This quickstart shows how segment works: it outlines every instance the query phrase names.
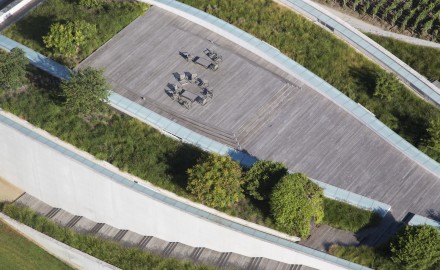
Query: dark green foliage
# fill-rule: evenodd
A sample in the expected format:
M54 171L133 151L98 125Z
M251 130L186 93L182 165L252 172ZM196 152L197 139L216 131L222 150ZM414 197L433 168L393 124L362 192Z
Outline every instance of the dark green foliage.
M43 36L43 41L46 47L47 48L51 48L55 54L68 59L72 57L78 53L81 48L96 36L97 33L96 26L93 24L88 23L82 20L72 21L65 23L55 23L50 26L50 30L47 35Z
M378 76L376 80L376 82L374 96L378 97L383 100L389 101L393 101L391 100L395 99L395 96L399 94L400 87L399 82L395 76L394 74L381 72Z
M281 178L287 174L287 169L285 165L279 162L276 162L264 160L260 160L255 163L249 170L246 174L246 190L250 196L257 200L268 200L273 187Z
M276 184L270 197L270 202L271 212L274 218L276 225L284 231L287 231L294 235L298 235L302 237L307 237L310 233L310 227L312 220L317 224L321 222L324 214L323 209L323 191L304 174L297 173L295 174L289 174L283 177L278 184Z
M354 232L357 232L364 228L368 227L372 227L378 225L381 219L379 215L373 212L355 207L346 203L326 198L324 200L324 214L323 223L331 226L335 228L341 229Z
M329 249L329 253L334 256L359 264L369 267L373 269L382 270L401 270L401 267L392 262L387 254L382 250L375 248L366 246L350 247L340 246L336 245L332 245Z
M420 226L406 226L402 229L391 243L390 245L391 257L392 261L400 265L404 269L416 269L420 270L437 269L440 265L440 232L434 227L426 225Z
M440 117L436 118L432 118L427 129L427 133L429 134L427 138L423 143L422 149L431 156L435 157L436 159L440 159Z
M371 38L385 48L395 55L403 61L421 74L426 77L433 80L440 80L440 49L414 45L390 38L377 36L372 34L366 34Z
M62 227L42 216L39 216L31 210L27 208L22 208L11 204L4 207L5 214L47 235L72 247L80 250L92 256L102 260L110 264L126 270L133 269L182 269L186 270L199 269L213 269L206 266L197 265L187 261L181 261L173 259L166 259L154 254L146 252L136 248L128 248L111 241L98 238L94 236L81 234L77 233L72 230Z
M79 5L87 9L89 9L101 7L102 4L104 3L103 0L79 0Z
M222 156L214 154L210 154L205 159L201 160L192 168L188 169L188 183L187 190L198 200L211 207L222 209L229 208L237 204L244 197L242 187L243 182L242 175L242 171L240 165L228 156Z
M110 87L107 83L102 70L97 70L88 66L87 68L72 73L71 78L61 83L61 88L66 98L65 108L73 115L77 115L89 121L103 115L107 115L109 110L107 103L110 92Z
M148 6L142 3L134 1L104 1L101 8L97 9L86 10L80 6L77 0L48 0L30 12L26 17L9 27L4 32L5 35L49 57L55 58L72 67L89 55L136 18L144 13ZM56 57L53 52L45 47L42 37L49 33L50 26L55 23L64 23L70 21L80 21L80 20L96 26L97 33L94 37L82 46L77 56L71 59L62 58L62 59Z
M431 119L440 116L440 110L433 105L421 99L401 84L398 85L398 95L393 95L392 99L388 100L374 95L376 81L386 72L331 34L293 12L271 1L247 0L179 0L182 2L200 9L224 20L248 32L272 45L334 86L355 101L361 104L375 114L377 118L413 145L419 147L422 140L428 136L426 130Z
M4 90L10 91L14 91L18 88L26 83L26 68L29 62L22 49L17 48L13 48L10 53L0 53L0 94Z

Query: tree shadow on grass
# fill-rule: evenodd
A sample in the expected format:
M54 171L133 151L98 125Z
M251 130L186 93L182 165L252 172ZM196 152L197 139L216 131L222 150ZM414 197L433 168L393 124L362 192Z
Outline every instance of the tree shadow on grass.
M197 164L197 161L208 154L195 146L188 144L184 143L179 145L175 151L170 152L166 154L164 158L168 168L166 172L168 174L171 176L173 182L181 187L185 190L188 182L187 174L187 170Z
M365 92L368 96L372 97L374 93L375 87L376 85L377 73L376 71L370 68L360 67L351 67L349 72L351 76L355 81L355 82L359 89Z
M46 35L49 31L50 25L56 21L56 17L52 16L41 16L37 15L33 16L31 15L23 19L16 24L16 31L20 33L20 34L24 39L31 40L37 42L40 46L44 47L44 45L42 37Z

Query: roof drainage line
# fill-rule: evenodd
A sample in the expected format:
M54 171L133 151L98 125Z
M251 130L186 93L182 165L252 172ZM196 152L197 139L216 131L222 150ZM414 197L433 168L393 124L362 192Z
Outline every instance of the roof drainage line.
M439 106L440 104L440 90L428 80L401 60L367 36L352 26L335 15L312 2L307 0L275 0L292 8L309 18L316 20L333 31L339 33L337 34L357 48L362 50L365 52L372 58L379 62L389 70L398 75L409 86L418 92L418 93L427 98ZM364 46L358 40L367 42ZM408 75L415 77L409 80ZM392 62L387 64L386 59ZM348 32L340 31L342 30L347 30Z
M300 253L306 254L350 269L359 270L364 270L371 269L336 257L328 254L293 242L272 234L246 226L186 203L172 198L138 182L129 179L120 174L84 157L75 151L69 149L34 131L24 126L16 120L8 117L4 114L0 114L0 122L12 128L26 136L31 138L74 160L104 176L135 191L187 213L220 225L258 239L290 249Z
M207 28L252 52L290 74L301 79L303 83L326 97L331 101L350 114L402 153L428 171L440 178L440 164L423 153L405 140L381 122L369 111L359 104L353 101L344 94L313 73L286 56L276 49L264 42L236 27L230 24L204 12L174 0L138 0L159 7Z

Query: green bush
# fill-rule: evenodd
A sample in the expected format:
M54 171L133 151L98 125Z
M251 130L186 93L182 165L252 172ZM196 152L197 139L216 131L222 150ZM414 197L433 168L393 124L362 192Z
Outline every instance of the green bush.
M62 227L42 216L38 215L29 209L10 204L5 206L3 210L5 214L16 220L25 224L47 235L72 247L80 250L90 255L122 269L128 270L131 269L181 269L189 270L198 269L212 269L211 267L203 266L194 264L188 261L181 261L174 259L167 259L144 251L136 248L128 248L111 241L101 239L91 235L80 234L70 229Z
M332 245L328 252L332 255L349 261L369 267L373 269L382 270L402 270L399 266L392 262L386 253L382 250L375 248L366 246L350 247L340 246L336 245Z
M426 130L431 119L440 116L440 110L433 105L421 99L403 85L399 84L392 99L384 98L374 95L377 81L385 71L339 39L321 28L292 11L272 1L248 0L181 0L179 1L195 7L226 21L236 26L279 49L283 53L308 69L375 114L378 119L416 147L420 147L423 139L429 136ZM436 60L438 55L433 55ZM429 62L425 56L425 62Z
M26 83L26 68L29 62L24 53L24 51L18 48L13 48L10 53L0 53L0 95L3 91L1 90L14 91L18 88Z
M270 198L270 202L271 212L274 218L276 225L281 229L295 235L299 235L302 237L307 237L310 233L310 226L313 219L316 224L321 223L323 216L323 192L321 188L314 183L304 174L297 173L295 174L289 174L283 177L280 181L274 188Z
M214 154L210 154L206 159L200 161L192 168L188 169L188 189L194 197L208 206L221 209L229 208L238 203L244 197L242 187L243 182L242 175L242 171L240 165L228 156L223 156Z
M440 268L440 232L434 227L426 225L419 226L405 226L397 235L390 244L391 260L400 265L404 269L432 270Z
M282 177L286 175L288 170L285 165L279 162L276 162L264 160L258 160L246 173L246 190L250 196L257 200L268 200L273 187Z
M381 219L379 215L373 212L355 207L346 203L326 198L324 200L324 214L323 223L336 228L354 232L357 232L364 228L378 225Z

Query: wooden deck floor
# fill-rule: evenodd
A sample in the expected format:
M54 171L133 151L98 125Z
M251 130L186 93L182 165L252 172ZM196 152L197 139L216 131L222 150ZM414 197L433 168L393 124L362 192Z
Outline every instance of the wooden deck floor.
M261 159L269 159L285 162L291 170L304 172L313 178L392 205L395 216L401 219L408 211L427 216L430 211L440 211L440 179L413 162L353 117L320 94L302 84L299 79L289 75L257 56L214 33L200 26L153 6L146 15L138 19L122 31L80 65L105 68L105 74L117 92L171 119L196 131L233 146L235 136L245 150ZM164 90L169 83L176 83L173 72L196 72L202 78L207 79L215 90L213 98L205 107L195 103L189 111L170 99ZM223 62L215 72L187 62L179 55L179 51L186 51L202 57L204 48L216 49L223 57Z

